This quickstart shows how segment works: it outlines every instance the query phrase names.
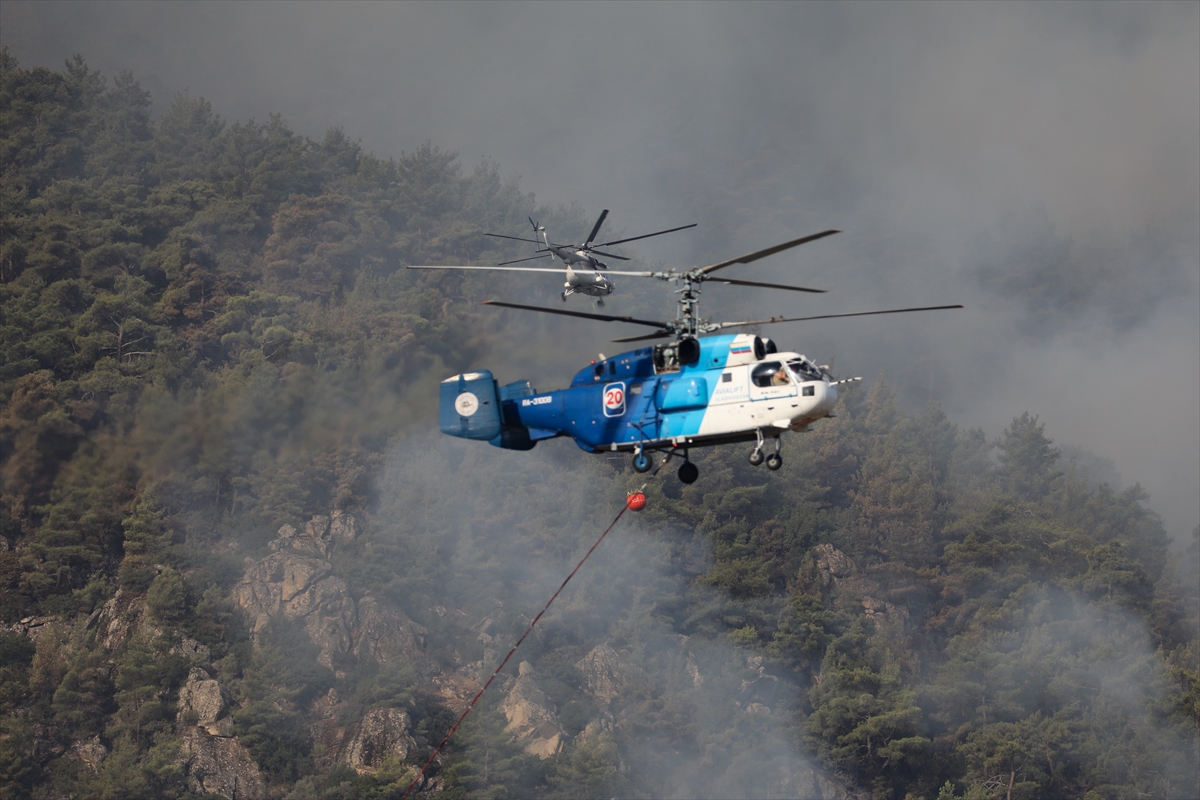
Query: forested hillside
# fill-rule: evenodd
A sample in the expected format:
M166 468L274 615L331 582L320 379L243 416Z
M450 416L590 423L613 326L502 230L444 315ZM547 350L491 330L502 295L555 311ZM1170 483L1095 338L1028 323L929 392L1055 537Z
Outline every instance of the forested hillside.
M458 370L495 364L506 321L466 303L474 278L404 271L403 264L498 260L489 230L520 230L533 211L566 227L587 223L572 209L544 209L486 162L465 175L453 155L428 144L395 159L376 158L335 128L320 142L292 133L281 118L227 125L203 99L179 94L159 118L132 75L106 79L77 58L61 72L24 68L0 52L0 470L0 782L4 797L398 798L471 696L640 479L624 463L553 441L521 454L432 435L436 382ZM995 436L958 427L935 406L904 414L884 379L846 394L838 416L791 440L782 471L752 469L738 447L702 453L698 483L652 482L647 511L625 517L460 730L420 790L425 797L764 797L883 798L1190 797L1200 786L1200 527L1185 550L1174 550L1139 486L1116 492L1060 456L1031 407Z

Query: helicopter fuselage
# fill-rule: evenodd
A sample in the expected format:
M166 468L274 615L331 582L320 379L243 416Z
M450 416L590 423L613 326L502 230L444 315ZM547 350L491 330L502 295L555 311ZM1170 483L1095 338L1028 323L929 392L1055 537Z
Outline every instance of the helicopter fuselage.
M615 283L601 272L588 269L576 269L568 265L566 271L566 281L563 287L572 294L577 293L595 297L603 297L612 293L615 289Z
M488 440L496 446L528 450L543 438L570 437L587 453L682 449L737 442L777 438L786 430L803 430L814 421L832 415L838 392L820 368L798 353L765 352L764 340L748 334L711 336L696 340L681 364L678 348L649 347L600 360L580 371L566 389L539 394L526 380L498 387L487 370L456 376L442 383L441 429L448 434ZM476 399L468 402L461 400L467 394Z

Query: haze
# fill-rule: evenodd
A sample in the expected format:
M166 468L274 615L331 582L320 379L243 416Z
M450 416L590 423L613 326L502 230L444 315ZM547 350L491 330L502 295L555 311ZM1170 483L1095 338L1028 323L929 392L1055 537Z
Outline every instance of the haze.
M230 122L280 113L296 131L317 137L335 125L382 157L411 151L425 141L460 153L465 170L490 157L544 205L577 204L586 218L611 208L608 233L630 235L696 221L700 228L629 246L647 262L678 266L710 262L833 226L845 233L739 271L738 277L791 282L831 290L821 297L709 289L704 306L709 315L815 314L962 301L963 313L779 325L770 336L871 382L883 371L910 406L937 399L959 424L980 425L993 437L1025 409L1040 416L1050 437L1097 465L1109 459L1125 483L1142 482L1173 536L1181 539L1200 521L1200 4L1073 4L437 4L29 3L9 0L0 7L0 41L26 66L57 68L75 52L108 76L130 69L162 110L178 90L205 97ZM626 279L608 308L670 314L667 291ZM581 362L627 331L565 324L561 329ZM561 365L528 359L520 374L548 388L567 380Z

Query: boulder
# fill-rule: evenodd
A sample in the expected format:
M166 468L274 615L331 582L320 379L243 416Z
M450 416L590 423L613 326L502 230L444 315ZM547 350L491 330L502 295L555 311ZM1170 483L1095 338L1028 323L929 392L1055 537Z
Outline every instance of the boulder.
M235 800L261 800L266 797L266 787L261 773L247 750L235 738L215 737L198 728L189 728L184 733L180 741L179 762L185 773L189 790L197 794L213 793Z
M357 623L354 633L354 654L360 659L386 663L394 659L410 662L424 661L424 646L425 628L414 622L396 605L367 595L357 603Z
M183 637L179 643L172 648L171 653L180 655L186 659L199 659L205 662L211 662L211 649L194 639L187 637Z
M374 708L365 714L355 733L346 746L343 760L361 774L374 772L390 756L394 756L397 761L401 761L417 748L417 743L409 733L409 718L407 713L398 708Z
M863 598L861 602L866 616L877 628L888 620L895 620L901 623L908 619L908 613L890 603L867 596Z
M532 665L522 661L519 667L519 676L513 684L501 707L508 721L505 731L513 732L515 741L524 742L525 751L542 759L547 758L559 752L564 746L566 735L558 723L555 711L545 694L534 683Z
M583 673L588 690L598 705L605 705L618 696L623 680L620 669L618 655L606 642L594 648L574 665Z
M28 616L9 626L4 629L13 634L26 636L32 641L36 642L43 633L65 627L57 617L51 616ZM93 621L89 617L89 622ZM96 616L94 611L93 616Z
M192 668L186 681L180 689L177 718L180 723L184 723L191 717L195 718L195 725L213 736L224 737L232 736L232 719L228 716L231 700L228 692L202 668Z

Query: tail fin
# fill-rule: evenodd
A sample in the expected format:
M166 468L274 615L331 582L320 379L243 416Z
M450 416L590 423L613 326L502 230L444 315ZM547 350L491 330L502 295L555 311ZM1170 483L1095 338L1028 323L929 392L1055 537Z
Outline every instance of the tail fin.
M528 381L520 381L499 388L490 371L480 370L454 376L443 381L440 388L439 425L443 433L462 438L487 441L492 445L506 449L528 450L537 443L529 438L529 430L514 420L506 421L502 402L535 394Z

